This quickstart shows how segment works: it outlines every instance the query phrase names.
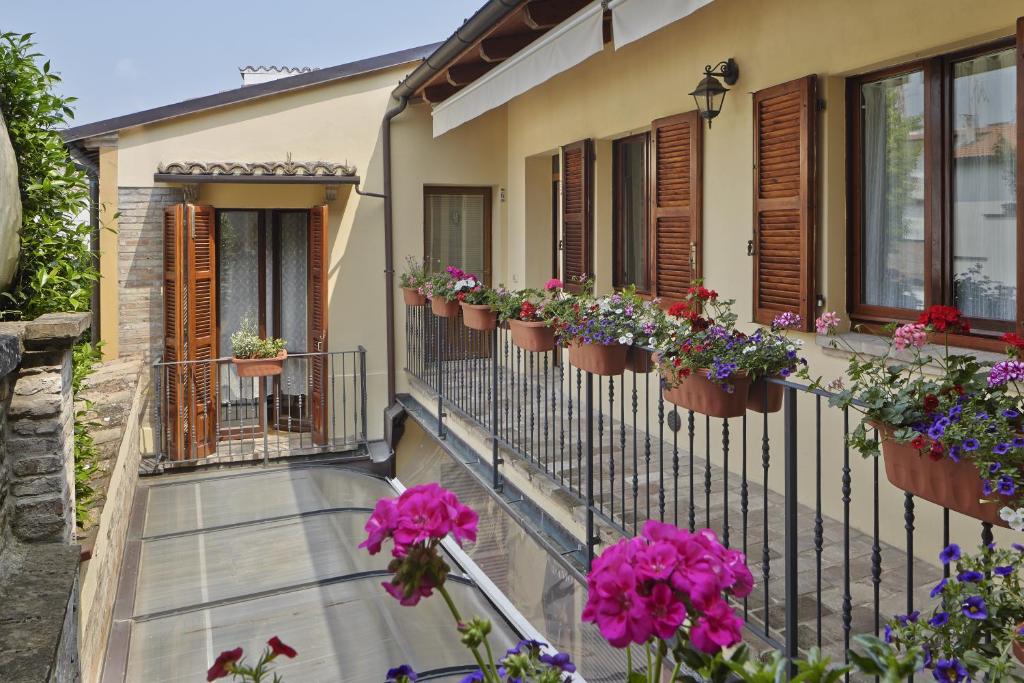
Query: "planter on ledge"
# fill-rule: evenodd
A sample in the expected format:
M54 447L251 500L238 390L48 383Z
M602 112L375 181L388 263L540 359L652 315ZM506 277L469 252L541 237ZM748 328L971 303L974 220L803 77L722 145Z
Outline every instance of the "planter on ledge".
M243 358L232 357L237 373L241 377L262 377L280 375L282 372L283 364L287 357L287 350L281 350L276 357L270 358L242 359Z
M646 374L651 372L655 365L652 351L631 345L627 354L626 365L626 369L638 374Z
M524 321L509 318L508 322L513 343L520 348L528 351L539 352L553 351L555 347L555 340L554 329L550 327L544 322Z
M440 297L436 296L431 299L431 307L434 314L439 317L448 318L454 318L458 316L460 308L458 300L448 301Z
M619 343L607 344L589 344L575 341L569 344L569 362L576 367L596 375L611 376L622 374L625 369L629 347Z
M1002 502L981 502L982 482L976 467L968 457L956 463L946 456L934 461L909 444L898 443L893 436L893 430L885 425L875 425L878 430L887 478L894 486L917 497L981 521L1004 527L1009 526L999 517L999 510L1006 504Z
M483 331L490 331L496 329L497 323L497 313L491 309L489 305L468 304L462 301L461 305L464 325L471 329Z
M415 288L408 288L402 287L404 302L407 306L421 306L426 304L426 297Z
M746 411L751 382L749 375L736 373L731 379L732 392L726 391L722 385L714 383L707 378L708 369L700 369L693 372L689 377L685 378L674 388L663 388L664 399L685 409L714 417L729 418L742 416Z
M752 411L760 413L774 413L780 411L783 403L784 387L779 384L766 381L766 378L758 378L751 383L746 408Z

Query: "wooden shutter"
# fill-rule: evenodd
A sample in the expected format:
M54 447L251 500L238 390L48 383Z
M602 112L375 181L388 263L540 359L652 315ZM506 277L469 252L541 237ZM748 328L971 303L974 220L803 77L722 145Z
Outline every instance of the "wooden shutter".
M308 225L309 243L309 267L308 298L310 351L315 355L310 355L310 403L312 422L313 442L318 445L324 445L328 443L327 424L328 379L327 372L328 362L325 354L327 350L327 295L328 209L326 204L309 209Z
M653 293L667 302L682 300L695 279L702 275L702 217L701 213L702 193L702 124L697 112L693 111L656 120L652 124L652 152L650 162L650 177L653 181L650 196L650 212L653 235L652 243Z
M185 205L179 204L165 207L163 223L163 314L164 337L163 362L173 364L184 359L183 310L184 306L182 281ZM184 399L187 375L186 366L168 365L164 374L160 379L163 384L162 390L166 399L165 432L169 456L173 461L185 458L185 430L188 423L184 414L185 403Z
M563 147L562 176L562 256L563 262L562 275L567 291L581 292L581 279L592 275L592 238L593 232L592 189L593 167L593 144L589 138Z
M215 213L211 206L188 205L186 209L189 225L187 272L188 282L188 320L187 351L189 360L200 361L190 365L192 373L190 391L194 429L193 440L194 454L199 457L211 455L216 449L217 391L217 286Z
M814 318L816 179L816 76L806 77L757 92L754 96L754 155L755 165L754 188L754 320L767 325L779 312L794 311L803 317L805 329L809 330Z

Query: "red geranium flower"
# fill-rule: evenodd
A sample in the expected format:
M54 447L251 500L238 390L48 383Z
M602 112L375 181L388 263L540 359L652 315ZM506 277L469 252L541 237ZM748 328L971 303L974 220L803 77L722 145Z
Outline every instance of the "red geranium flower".
M673 304L668 310L668 315L675 317L682 317L686 313L688 308L686 304L682 302L678 302Z
M957 308L943 305L933 305L920 314L917 323L929 325L937 332L966 334L970 332L970 324L964 320L962 314Z
M207 677L208 682L228 676L230 673L229 666L238 662L243 657L243 649L239 647L232 650L228 650L221 653L216 659L214 663L208 670Z
M941 442L936 441L932 443L930 451L929 456L931 460L936 461L940 460L943 456L944 448Z
M276 636L275 636L268 640L268 644L274 657L282 655L293 659L297 654L296 650L284 643Z
M924 397L923 404L924 410L929 413L934 412L938 408L939 402L938 397L933 394L928 394Z
M910 445L914 448L920 450L925 446L925 441L924 437L920 434L918 434L910 441Z
M528 301L524 301L521 305L520 310L520 319L527 320L532 317L535 313L536 309L534 305Z

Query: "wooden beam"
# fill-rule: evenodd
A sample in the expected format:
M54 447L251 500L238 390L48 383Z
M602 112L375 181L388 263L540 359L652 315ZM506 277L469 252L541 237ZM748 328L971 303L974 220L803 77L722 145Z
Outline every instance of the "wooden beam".
M535 30L547 30L559 24L586 5L590 0L530 0L524 8L523 23L529 28Z
M452 66L447 70L446 77L448 83L454 86L464 86L470 83L484 75L493 68L497 64L489 62L473 62L466 64L457 64Z
M455 86L446 82L435 85L428 86L423 89L423 96L426 101L431 104L436 104L446 99L462 88L459 86Z
M509 58L541 36L544 32L530 32L487 38L481 42L479 48L480 56L484 61L494 63L503 61Z

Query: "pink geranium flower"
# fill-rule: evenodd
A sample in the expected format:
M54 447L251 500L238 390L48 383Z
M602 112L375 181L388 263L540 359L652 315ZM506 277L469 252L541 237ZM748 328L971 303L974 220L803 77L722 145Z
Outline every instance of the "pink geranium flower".
M551 278L546 282L545 286L545 290L550 291L564 288L563 282L557 278Z
M692 643L698 649L708 654L717 654L721 649L738 644L742 638L742 620L735 615L731 607L722 599L707 608L702 616L698 618L690 633Z
M816 330L819 335L825 335L838 326L840 321L838 314L835 312L826 312L816 319L815 324Z
M893 343L896 348L901 351L909 347L921 348L927 343L927 330L925 324L916 323L902 325L895 330L893 338Z

